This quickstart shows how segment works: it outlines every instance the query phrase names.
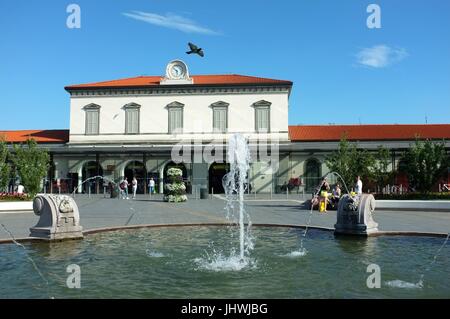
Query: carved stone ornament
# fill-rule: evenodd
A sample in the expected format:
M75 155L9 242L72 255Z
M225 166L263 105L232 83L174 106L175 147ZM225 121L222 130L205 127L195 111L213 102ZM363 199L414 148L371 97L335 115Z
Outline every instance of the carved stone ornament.
M74 239L83 238L82 227L80 224L80 220L78 207L73 198L66 195L37 195L33 201L33 209L35 214L40 217L39 221L34 227L30 228L30 237L38 238L51 241L55 240Z
M370 194L365 194L353 196L346 194L340 199L337 214L337 221L335 225L335 234L343 234L367 236L373 235L378 232L378 225L374 220L372 215L375 209L375 198Z

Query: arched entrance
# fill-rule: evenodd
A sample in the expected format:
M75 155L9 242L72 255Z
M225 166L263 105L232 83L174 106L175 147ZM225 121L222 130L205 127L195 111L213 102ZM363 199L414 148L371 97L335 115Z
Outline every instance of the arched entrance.
M304 173L305 185L306 191L312 191L319 185L321 177L321 166L320 162L316 159L308 159L305 165L305 175Z
M229 172L230 168L230 167L229 163L214 163L210 165L209 172L209 193L215 192L213 193L216 194L222 194L225 192L223 186L222 181L224 176Z
M136 178L138 182L137 194L144 194L145 189L146 185L145 176L145 164L139 161L132 161L127 164L124 171L124 175L127 179L130 186L129 187L129 191L131 194L132 190L132 183L133 177L137 177Z
M82 182L86 181L82 187L84 193L89 193L90 188L90 193L94 194L98 192L101 193L103 192L102 181L100 178L87 181L86 180L92 177L99 176L103 176L103 170L101 166L95 161L89 161L84 164L82 170Z

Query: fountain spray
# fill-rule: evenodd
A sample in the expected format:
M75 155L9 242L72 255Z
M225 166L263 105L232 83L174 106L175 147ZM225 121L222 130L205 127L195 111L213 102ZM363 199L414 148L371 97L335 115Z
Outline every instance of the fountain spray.
M239 225L240 243L240 259L243 260L245 255L246 246L246 242L249 241L246 237L245 230L244 217L246 214L244 204L245 183L250 166L249 164L251 159L250 153L247 141L243 135L239 134L234 134L229 141L227 157L228 162L230 165L230 171L226 176L225 174L223 182L227 200L227 218L230 218L230 212L234 211L234 204L235 194L237 194L239 217L238 221ZM250 227L250 220L248 223L248 227ZM247 218L249 220L248 215Z

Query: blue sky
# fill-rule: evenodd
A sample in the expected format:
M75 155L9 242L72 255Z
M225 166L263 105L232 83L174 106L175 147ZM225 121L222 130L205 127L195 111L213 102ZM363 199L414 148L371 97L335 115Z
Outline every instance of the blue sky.
M168 61L179 57L189 64L191 74L215 74L232 73L290 80L295 83L290 100L290 124L426 123L450 123L450 0L368 0L279 0L275 1L245 0L210 1L156 0L135 1L77 0L66 1L0 0L0 111L0 130L69 128L69 94L62 88L67 85L143 75L162 75ZM66 27L67 5L77 3L81 9L81 29L70 29ZM373 2L381 7L381 29L367 29L367 6ZM188 41L199 44L205 49L205 58L185 55Z

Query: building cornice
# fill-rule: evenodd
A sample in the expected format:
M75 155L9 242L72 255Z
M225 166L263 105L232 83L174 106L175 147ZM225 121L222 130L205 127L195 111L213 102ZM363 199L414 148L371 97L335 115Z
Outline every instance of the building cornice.
M205 86L198 85L194 87L182 85L181 86L159 87L123 87L119 88L115 87L94 88L72 88L67 90L71 95L72 98L95 97L129 96L160 96L195 95L233 94L250 94L273 93L279 93L290 94L291 86L287 85L263 85L265 84L252 85L244 84L246 85L220 86L209 85Z

